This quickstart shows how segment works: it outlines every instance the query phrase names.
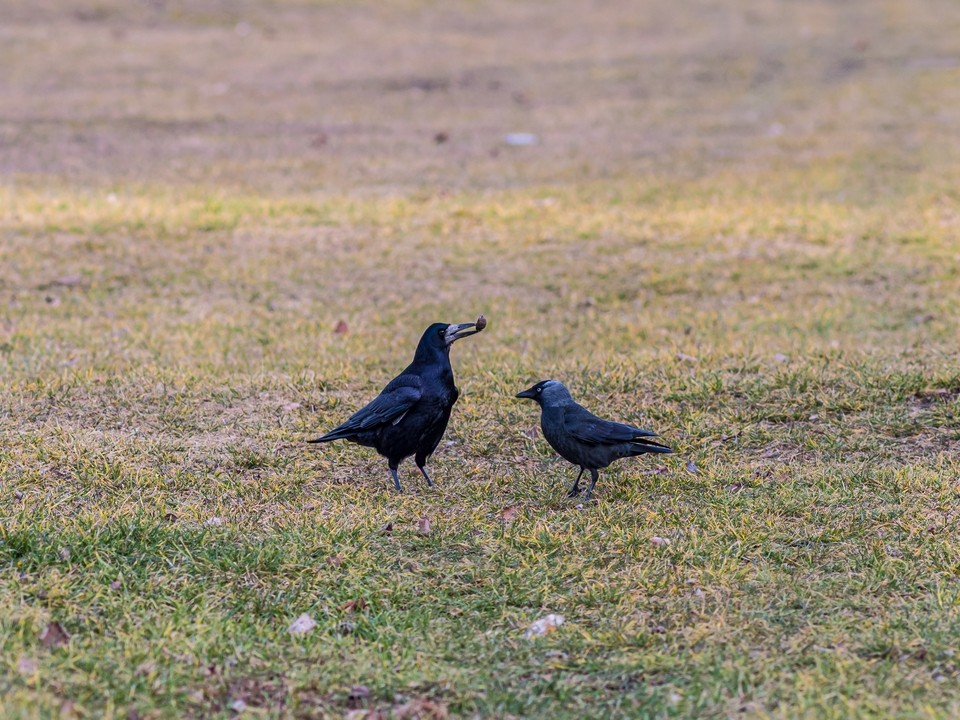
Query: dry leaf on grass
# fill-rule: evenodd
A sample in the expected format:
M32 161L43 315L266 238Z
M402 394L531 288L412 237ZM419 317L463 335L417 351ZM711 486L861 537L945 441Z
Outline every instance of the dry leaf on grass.
M447 720L449 717L449 713L445 705L439 703L434 701L423 699L415 699L393 708L390 717L396 720Z
M501 517L504 522L510 523L517 518L520 514L520 508L517 506L508 506L501 511Z
M431 523L428 517L423 517L418 521L417 526L417 532L422 535L427 535L431 533Z
M653 536L650 541L650 543L658 547L664 547L669 545L672 543L669 539L658 536Z
M525 633L525 638L531 638L544 636L552 632L565 622L565 616L557 614L549 614L533 622Z
M47 625L42 632L39 639L42 646L49 648L56 647L60 647L68 643L70 636L59 622L52 622Z
M347 613L357 611L361 611L367 607L367 601L362 598L354 600L351 600L345 603L341 606L341 610Z
M334 329L334 333L340 335L348 333L349 329L347 323L343 320L339 320L336 325Z
M288 628L288 633L295 635L302 635L308 633L316 627L317 623L309 614L305 613L299 616Z

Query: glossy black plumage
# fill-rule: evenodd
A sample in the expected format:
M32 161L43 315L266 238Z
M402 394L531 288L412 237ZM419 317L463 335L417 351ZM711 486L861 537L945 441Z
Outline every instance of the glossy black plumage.
M606 467L616 460L647 453L671 453L673 449L649 439L656 437L656 433L621 423L600 419L575 402L566 387L556 380L545 380L517 394L518 398L534 399L541 407L541 426L544 436L557 453L570 462L580 467L579 475L568 493L571 498L580 493L579 483L584 471L591 472L591 482L583 499L589 500L599 476L598 470Z
M475 323L454 324L436 323L427 328L420 340L413 361L372 401L330 432L309 442L320 443L343 439L375 449L386 458L396 489L401 490L398 472L399 463L411 454L429 486L432 482L425 466L428 458L435 451L445 430L453 407L459 396L449 358L450 346L457 340L479 332Z

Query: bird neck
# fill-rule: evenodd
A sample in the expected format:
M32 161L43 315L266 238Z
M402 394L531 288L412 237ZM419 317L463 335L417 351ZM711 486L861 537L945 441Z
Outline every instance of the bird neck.
M450 368L449 353L449 346L437 347L422 342L417 348L412 365L433 365L438 364Z

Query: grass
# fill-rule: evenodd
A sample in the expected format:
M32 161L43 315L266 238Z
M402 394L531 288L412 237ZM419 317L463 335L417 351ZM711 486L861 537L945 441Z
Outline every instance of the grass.
M960 401L957 175L955 7L930 1L905 18L898 3L726 6L646 3L644 14L567 7L554 15L532 5L399 3L375 9L328 3L113 5L110 1L68 18L52 4L13 3L2 54L16 52L18 73L0 89L4 178L0 195L0 709L3 717L546 717L951 718L960 712L957 405ZM346 443L313 449L302 442L356 410L407 362L423 328L432 321L467 322L483 311L490 327L452 350L461 398L432 467L437 487L427 490L409 462L400 468L405 494L393 494L384 460ZM586 508L563 496L575 473L532 434L537 412L512 396L537 379L560 377L590 409L658 430L678 454L623 462L605 471ZM553 611L567 622L543 639L524 638L529 623ZM543 140L531 149L502 146L502 132L531 129ZM51 622L70 633L65 645L40 641ZM304 612L318 625L300 637L287 629ZM317 47L317 30L335 20L343 30ZM410 51L425 22L437 44Z

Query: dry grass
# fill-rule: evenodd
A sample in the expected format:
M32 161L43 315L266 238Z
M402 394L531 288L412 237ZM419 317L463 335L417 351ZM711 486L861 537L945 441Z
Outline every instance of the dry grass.
M951 2L918 3L641 3L389 3L98 3L68 10L55 3L8 3L0 51L0 168L0 713L5 717L92 716L180 717L242 714L335 718L356 710L486 717L951 717L960 713L957 506L960 297L957 191L960 14ZM384 461L355 446L305 447L303 440L354 410L405 364L428 322L470 320L483 311L491 327L453 350L462 397L435 463L433 491L403 465L406 494L392 494ZM563 498L572 470L523 434L537 419L513 393L545 376L561 377L589 407L660 430L678 456L622 463L604 474L588 508ZM524 640L525 626L546 612L562 612L568 622L545 640ZM38 637L55 620L73 636L65 647L45 647ZM319 622L313 633L293 639L286 627L304 611ZM506 146L509 131L536 132L536 146Z

